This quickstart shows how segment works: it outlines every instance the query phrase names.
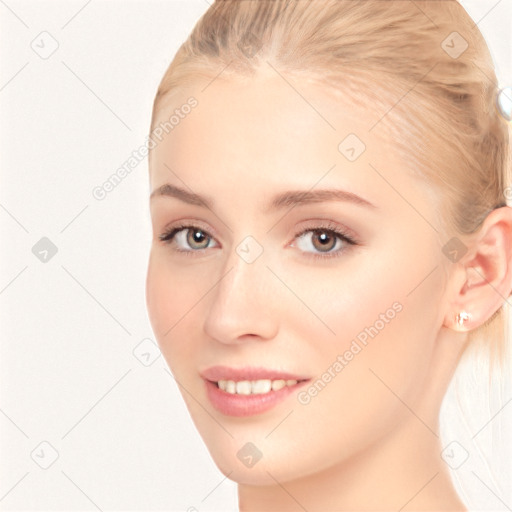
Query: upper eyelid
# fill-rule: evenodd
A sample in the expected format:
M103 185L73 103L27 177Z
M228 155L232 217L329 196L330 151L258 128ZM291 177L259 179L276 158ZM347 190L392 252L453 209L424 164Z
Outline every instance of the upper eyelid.
M350 232L352 230L345 230L349 232L344 233L345 229L343 228L326 227L320 226L313 227L307 227L299 231L293 236L298 237L308 232L315 231L323 231L330 232L341 238L353 238Z
M313 225L307 226L303 228L295 234L295 239L306 232L319 230L334 233L336 237L346 240L350 243L357 245L363 245L359 237L359 235L347 226L338 222L335 222L329 219L312 219L308 221Z

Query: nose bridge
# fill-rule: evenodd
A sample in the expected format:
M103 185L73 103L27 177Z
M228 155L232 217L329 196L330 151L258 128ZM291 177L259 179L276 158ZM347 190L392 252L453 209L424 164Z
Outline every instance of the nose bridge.
M220 287L219 294L224 296L224 299L254 299L254 302L258 302L258 296L268 285L268 270L266 266L268 255L263 246L253 235L246 235L242 240L231 247L227 255L223 270L225 276L219 284Z
M224 342L234 341L247 334L268 338L273 337L278 325L277 312L269 300L271 296L272 276L266 266L268 257L262 245L253 237L249 235L236 245L232 246L224 264L212 297L206 319L205 327L210 335Z

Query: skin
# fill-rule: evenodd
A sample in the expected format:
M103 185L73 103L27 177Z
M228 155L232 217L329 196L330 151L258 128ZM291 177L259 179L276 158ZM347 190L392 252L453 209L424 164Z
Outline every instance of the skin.
M501 305L511 286L512 215L508 207L491 212L480 231L468 237L458 236L470 250L455 264L441 252L446 239L436 216L437 203L419 180L409 174L390 143L368 130L383 114L352 108L349 102L337 102L318 85L301 85L300 90L308 103L274 72L261 70L251 80L234 79L200 83L173 96L159 114L157 124L193 94L200 104L152 150L150 170L151 192L167 182L212 199L211 209L157 194L150 203L153 232L146 291L148 313L160 349L180 388L192 418L219 470L239 484L240 511L411 510L465 510L452 485L446 464L442 459L437 418L441 402L467 340L467 330L478 327ZM296 392L270 411L250 417L231 417L216 411L208 399L200 371L213 365L270 367L308 376L314 381L324 374L364 328L372 325L396 302L403 307L307 405L299 402ZM272 211L266 207L273 196L286 190L345 189L373 203L373 208L345 201L325 201ZM312 254L322 254L320 245L313 245L312 230L301 243L296 235L306 229L317 229L320 219L355 232L359 245L337 245L338 257L315 259ZM198 251L183 241L166 244L157 236L183 219L212 236L209 247ZM355 162L349 162L337 147L350 132L358 135L367 148ZM248 265L235 250L248 234L256 239L264 253ZM235 455L248 441L257 446L263 457L249 469ZM463 309L474 315L465 330L458 331L454 316ZM196 253L178 253L177 247Z

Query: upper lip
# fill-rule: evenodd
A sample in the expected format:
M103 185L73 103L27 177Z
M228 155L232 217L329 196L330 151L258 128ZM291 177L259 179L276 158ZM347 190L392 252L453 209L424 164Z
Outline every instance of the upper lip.
M200 375L205 379L213 382L217 382L223 380L241 381L246 380L261 380L265 379L274 380L295 380L299 381L306 380L310 378L295 374L279 370L275 370L263 367L245 367L237 368L219 365L210 367L200 372Z

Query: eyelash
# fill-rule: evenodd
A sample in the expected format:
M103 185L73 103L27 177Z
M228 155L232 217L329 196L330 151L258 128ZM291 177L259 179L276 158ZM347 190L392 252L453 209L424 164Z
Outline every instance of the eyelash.
M328 221L321 222L313 227L309 227L299 232L294 236L294 240L309 232L322 231L330 234L341 240L350 246L360 245L358 241L348 234L340 229L336 224ZM185 229L197 229L206 235L209 239L213 238L209 232L196 225L186 223L175 226L157 237L166 244L171 244L176 234ZM318 253L312 253L304 251L308 257L325 260L331 258L340 256L347 248L341 248L334 252ZM194 250L185 250L177 248L174 250L180 253L184 253L188 256L195 256L208 248Z

